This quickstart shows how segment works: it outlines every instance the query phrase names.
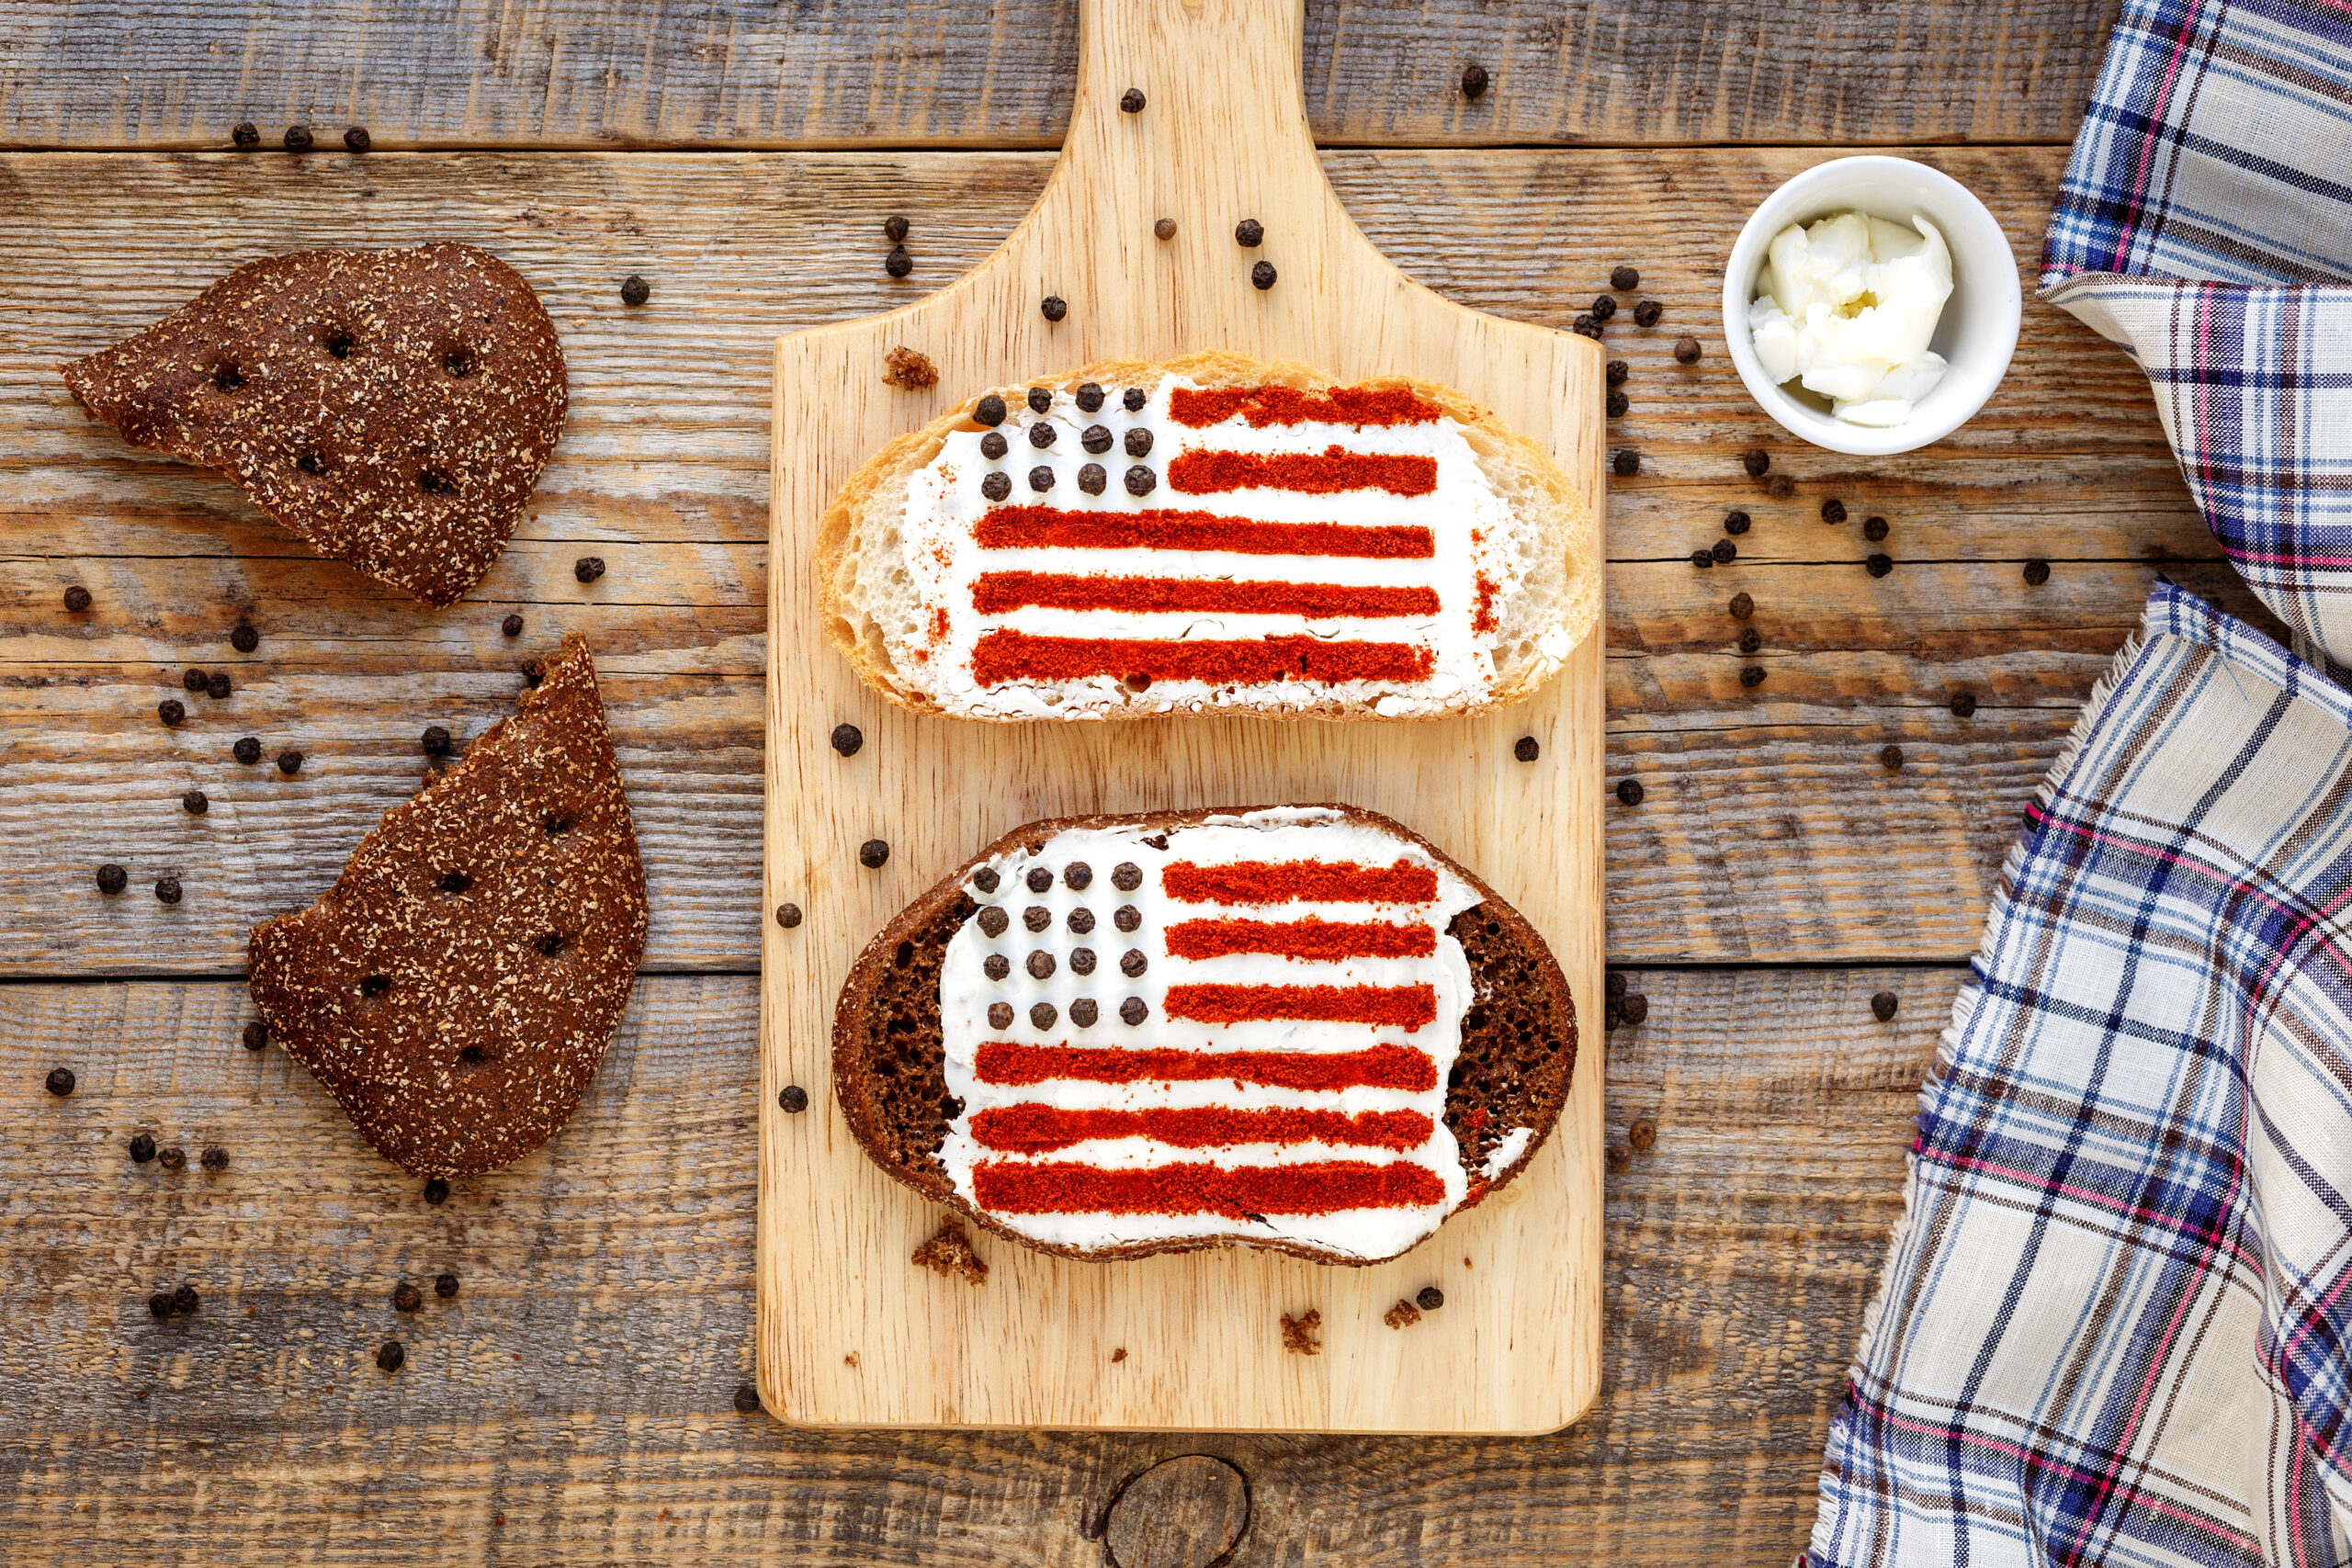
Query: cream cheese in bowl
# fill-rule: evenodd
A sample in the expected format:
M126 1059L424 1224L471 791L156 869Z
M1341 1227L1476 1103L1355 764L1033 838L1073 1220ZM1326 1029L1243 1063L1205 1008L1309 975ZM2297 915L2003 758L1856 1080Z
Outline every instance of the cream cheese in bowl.
M1883 427L1901 424L1943 378L1948 361L1928 347L1952 285L1951 255L1940 232L1924 217L1914 215L1909 224L1849 212L1785 227L1772 240L1747 320L1756 357L1774 383L1794 382L1830 401L1833 416L1854 424Z

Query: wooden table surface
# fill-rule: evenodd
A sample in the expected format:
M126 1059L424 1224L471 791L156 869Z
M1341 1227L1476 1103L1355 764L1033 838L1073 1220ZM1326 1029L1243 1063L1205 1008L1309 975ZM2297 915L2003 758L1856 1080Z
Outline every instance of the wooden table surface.
M1744 215L1790 173L1860 145L1919 156L1971 186L2003 220L2027 279L2114 0L1309 1L1306 95L1331 180L1374 242L1432 288L1480 310L1564 327L1624 261L1667 310L1657 330L1611 325L1633 406L1611 434L1643 461L1610 495L1608 773L1646 792L1608 810L1608 955L1650 1013L1605 1040L1609 1127L1656 1130L1608 1179L1605 1382L1585 1420L1532 1441L792 1430L734 1405L750 1369L769 354L775 334L901 303L959 275L1005 235L1041 187L1064 123L1077 21L1071 0L640 7L588 0L398 9L24 0L0 40L0 1556L10 1562L767 1562L819 1564L1788 1562L1810 1529L1822 1439L1899 1200L1913 1106L2022 807L2159 572L2260 620L2193 512L2136 368L2066 316L2031 302L2008 381L1976 421L1924 453L1851 460L1785 439L1746 398L1719 338L1719 268ZM647 973L582 1112L548 1150L430 1204L279 1051L243 1051L244 931L322 892L375 818L416 786L428 722L469 739L513 706L519 664L578 627L596 649L652 882ZM220 481L130 448L74 408L53 367L135 331L237 263L285 248L470 240L517 265L547 299L571 360L572 418L516 540L467 602L433 614L312 557ZM189 664L229 671L236 692L167 731L153 712ZM244 734L310 756L294 780L229 759ZM1755 517L1730 566L1692 567L1735 506ZM460 1293L398 1314L392 1288L447 1271ZM907 215L913 275L887 277L882 218ZM191 1153L177 1175L126 1157L137 1131ZM1759 444L1796 488L1776 500L1738 462ZM197 1315L152 1322L147 1294L187 1281ZM129 866L132 893L102 899L91 869ZM168 871L187 889L175 908L145 891ZM330 152L279 151L298 120ZM1473 62L1494 85L1473 102L1456 85ZM266 150L225 151L248 118Z

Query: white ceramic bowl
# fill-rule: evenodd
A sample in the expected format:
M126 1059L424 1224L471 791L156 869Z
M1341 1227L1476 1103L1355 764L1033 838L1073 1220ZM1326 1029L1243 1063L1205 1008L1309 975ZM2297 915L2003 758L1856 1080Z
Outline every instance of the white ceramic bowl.
M2016 260L2006 237L1985 207L1962 185L1927 165L1890 156L1864 155L1826 162L1791 178L1755 210L1736 238L1724 278L1723 312L1725 343L1754 400L1792 434L1842 454L1882 456L1908 451L1942 438L1977 413L2001 381L2013 355L2021 319L2021 295ZM1903 424L1879 428L1849 423L1771 381L1755 355L1747 317L1771 241L1786 226L1850 210L1907 223L1914 214L1923 215L1941 231L1951 253L1954 282L1930 345L1950 362L1945 376Z

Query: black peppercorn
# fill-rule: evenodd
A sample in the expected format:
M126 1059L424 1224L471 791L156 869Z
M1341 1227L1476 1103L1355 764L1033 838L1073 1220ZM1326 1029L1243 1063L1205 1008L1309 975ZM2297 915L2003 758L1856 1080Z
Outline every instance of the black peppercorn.
M628 276L621 285L620 296L625 305L631 307L643 306L650 297L650 285L641 276L633 274Z
M831 744L840 756L846 758L855 755L862 748L864 737L861 730L855 725L844 722L836 726L831 734Z
M359 126L353 126L346 129L343 136L344 144L350 152L362 154L368 152L371 148L371 137L367 129Z
M1639 453L1634 449L1626 447L1618 449L1612 458L1612 470L1619 477L1631 477L1639 473L1640 464Z
M256 738L245 737L238 739L232 746L232 755L239 763L249 766L257 763L262 758L262 746Z
M1711 550L1704 547L1693 549L1690 558L1693 568L1705 569L1711 568L1714 563L1714 558Z
M751 1384L742 1384L738 1386L732 1397L733 1407L737 1413L743 1415L756 1414L761 1408L759 1395Z
M1000 874L993 867L984 866L974 872L971 879L973 884L981 893L992 895L998 890L1001 880Z
M260 145L260 135L255 125L251 122L240 122L232 128L232 138L233 145L240 151L252 151Z
M1043 981L1051 977L1057 967L1057 961L1051 953L1040 950L1032 952L1024 962L1025 972L1033 978Z
M1620 292L1631 292L1638 288L1640 281L1640 274L1633 265L1621 264L1613 268L1610 279L1611 288Z
M1537 761L1541 754L1541 744L1534 736L1522 736L1515 742L1513 752L1515 759L1521 762L1532 762Z
M232 629L229 639L233 649L242 653L251 653L257 649L259 638L257 629L248 623L241 623Z
M68 612L79 614L91 608L92 595L85 586L75 584L66 588L63 594L63 605Z
M895 243L901 242L906 238L910 231L909 221L903 215L893 215L886 219L883 228L886 238Z
M1098 412L1105 402L1105 392L1099 383L1089 381L1080 385L1074 391L1074 401L1080 411L1089 413ZM1090 446L1089 450L1100 450Z
M1131 997L1121 1002L1119 1012L1122 1021L1132 1027L1140 1026L1148 1016L1148 1006L1140 998Z
M231 694L232 688L232 679L225 671L216 671L209 672L206 686L206 694L213 700L224 700Z
M1445 1300L1442 1291L1433 1284L1423 1288L1418 1292L1415 1299L1418 1305L1424 1311L1433 1312L1444 1306Z
M1141 388L1130 388L1122 394L1122 405L1125 411L1132 412L1141 411L1148 400L1146 392Z
M396 1286L391 1298L391 1303L395 1311L402 1313L413 1313L422 1306L422 1293L413 1283L402 1280Z
M1081 861L1070 863L1064 870L1062 879L1065 885L1074 891L1082 891L1091 886L1093 874L1091 865L1087 863Z
M1783 474L1774 474L1766 482L1766 494L1777 501L1786 501L1792 496L1794 490L1794 481L1790 476Z
M183 689L191 694L200 694L208 689L208 674L202 668L189 668L184 671L182 679Z
M127 886L127 874L123 867L107 863L99 866L96 873L96 881L100 893L111 896L120 894Z
M1133 891L1139 887L1142 878L1141 868L1135 863L1123 862L1114 869L1111 878L1114 887L1121 891Z
M1154 226L1155 236L1159 240L1164 242L1173 238L1177 231L1177 226L1173 219L1162 218L1156 220Z
M2026 561L2023 570L2023 580L2030 586L2041 586L2048 582L2051 571L2050 563L2045 559L2037 558Z
M1575 334L1584 336L1595 342L1601 342L1603 334L1600 323L1590 313L1580 313L1574 320L1569 330Z
M1849 514L1848 510L1840 499L1832 498L1822 502L1820 511L1823 523L1829 525L1840 525L1847 521Z
M1157 486L1156 473L1148 467L1138 464L1126 468L1124 479L1125 489L1131 495L1141 496L1150 493Z
M1464 67L1461 78L1461 91L1465 97L1475 100L1484 96L1489 85L1489 77L1487 69L1481 64L1474 62Z
M1728 612L1735 619L1747 620L1753 613L1753 601L1750 594L1743 591L1734 595L1728 605Z
M436 1296L445 1300L452 1298L458 1293L460 1287L459 1278L453 1273L443 1272L435 1277L435 1289Z
M1604 987L1606 996L1611 999L1622 999L1627 989L1626 976L1621 971L1611 971L1606 974Z
M1736 547L1727 538L1717 541L1712 547L1711 553L1714 560L1719 564L1728 564L1736 558Z
M1753 655L1760 649L1762 639L1759 632L1751 626L1742 630L1736 644L1741 653L1747 655Z
M1133 905L1125 905L1114 913L1114 925L1122 932L1132 932L1139 928L1141 921L1140 912Z
M596 581L604 575L607 567L601 557L589 556L580 558L575 561L574 573L576 580L583 584Z
M1080 435L1080 446L1086 452L1098 455L1108 451L1113 443L1114 437L1108 428L1098 423L1088 427Z
M987 1013L988 1021L992 1028L1001 1031L1010 1028L1015 1018L1014 1009L1008 1003L997 1002L989 1005Z
M1029 1009L1029 1018L1033 1028L1041 1031L1050 1030L1058 1020L1058 1010L1052 1004L1039 1001Z
M1627 362L1621 360L1612 360L1608 362L1605 370L1607 385L1613 388L1622 385L1628 378L1630 372Z
M1904 753L1899 746L1890 743L1881 749L1877 758L1883 767L1889 772L1896 772L1901 769L1904 760Z
M183 809L188 814L198 816L205 815L209 809L209 798L202 790L191 789L185 792L182 797Z
M982 438L979 446L982 456L991 461L1003 458L1009 450L1009 442L1001 430L989 430Z
M1042 492L1051 490L1055 482L1055 470L1048 465L1038 465L1029 469L1026 481L1033 491Z
M1140 113L1147 105L1146 96L1140 89L1131 87L1124 91L1119 101L1121 111L1131 115Z
M300 750L289 749L280 751L275 762L281 774L290 776L298 773L304 761L304 755ZM533 684L538 683L534 680Z
M1646 1021L1650 1009L1645 994L1630 992L1621 1002L1623 1019L1629 1025L1639 1026Z
M1621 418L1630 411L1630 401L1625 393L1612 390L1606 395L1606 408L1608 418Z
M177 1146L168 1146L160 1150L157 1156L159 1165L167 1171L176 1172L185 1168L187 1158L185 1151Z
M1645 795L1645 787L1636 778L1628 777L1619 781L1615 788L1615 793L1621 804L1630 807L1641 804Z
M1033 386L1027 389L1024 399L1026 405L1032 412L1041 415L1047 413L1052 409L1053 392L1049 387ZM1050 434L1041 442L1034 426L1030 437L1033 445L1048 445L1053 438Z
M886 863L889 855L889 847L886 840L872 839L862 843L858 852L858 858L861 864L868 869L878 869Z
M1000 502L1008 498L1011 492L1011 480L1009 476L1001 472L992 472L983 478L980 488L984 497L990 502Z
M422 734L421 746L425 755L437 757L449 755L452 748L451 734L446 727L435 724L427 727Z
M895 247L886 254L885 265L887 274L893 278L903 278L910 273L912 266L911 257L903 247Z
M1053 873L1046 867L1041 865L1031 867L1024 876L1024 884L1031 892L1040 894L1046 892L1052 887L1054 881Z
M1887 519L1880 515L1873 515L1865 519L1861 529L1865 539L1873 542L1883 541L1888 536L1889 528Z
M1091 495L1102 495L1107 488L1107 472L1102 465L1089 462L1079 468L1075 480L1082 492Z
M1646 298L1637 302L1634 309L1634 320L1638 326L1645 328L1654 326L1662 316L1662 304L1655 299Z
M1955 717L1965 718L1972 716L1976 709L1977 702L1973 693L1962 691L1953 694L1950 700L1950 711Z
M1741 510L1734 510L1727 513L1724 520L1724 529L1728 536L1742 536L1749 530L1752 521L1748 513Z
M1633 1162L1633 1154L1629 1145L1621 1140L1611 1142L1606 1146L1605 1156L1608 1168L1612 1171L1622 1172L1630 1169Z
M1237 225L1235 234L1236 243L1245 248L1255 248L1261 244L1264 231L1262 224L1253 219L1245 219Z
M1750 665L1743 668L1740 671L1739 679L1744 688L1753 688L1760 684L1765 678L1766 672L1761 666Z
M1883 553L1873 553L1865 559L1866 570L1872 578L1883 578L1891 572L1894 563L1890 557Z
M167 905L177 905L181 900L183 894L182 885L176 876L166 875L158 879L154 885L154 895L158 900Z
M1759 447L1753 447L1747 450L1742 456L1742 468L1752 478L1761 478L1769 469L1771 461L1769 453Z
M134 1163L143 1164L153 1160L157 1152L155 1142L152 1134L142 1133L133 1136L129 1142L129 1155Z
M992 392L983 395L975 405L972 417L981 425L992 427L1001 425L1007 416L1007 406L1001 396Z
M61 1066L51 1069L46 1077L44 1086L51 1095L62 1098L70 1096L74 1091L75 1084L75 1075L68 1068Z
M1895 993L1889 990L1880 990L1871 997L1870 1005L1873 1017L1880 1022L1891 1021L1898 1011L1899 999Z
M199 1311L200 1298L192 1285L183 1282L171 1292L172 1310L177 1315L194 1315Z
M1068 304L1061 297L1049 295L1041 301L1041 312L1048 322L1058 322L1064 320L1068 313Z
M1589 314L1596 322L1604 323L1612 319L1618 309L1617 300L1611 295L1603 294L1595 298L1589 309Z
M186 716L185 705L178 699L164 699L158 705L159 719L167 727L176 727L182 723Z
M265 1048L269 1038L266 1024L257 1019L245 1023L241 1033L241 1043L246 1050L257 1052Z
M1277 280L1278 276L1276 268L1269 262L1261 260L1253 265L1250 278L1256 288L1261 291L1270 289Z
M447 1200L450 1190L447 1179L437 1177L427 1179L423 1190L424 1201L429 1204L438 1206Z
M1123 954L1120 963L1121 973L1131 978L1138 977L1148 971L1148 962L1147 956L1138 949L1131 948Z
M203 1169L216 1172L226 1168L230 1163L230 1157L225 1148L218 1145L207 1145L200 1155L200 1164Z
M379 1348L376 1357L376 1363L383 1371L390 1373L398 1371L405 1362L405 1350L399 1341L386 1341Z
M1673 347L1673 356L1677 362L1688 366L1695 363L1702 357L1702 346L1695 337L1684 336L1678 339Z
M313 144L312 134L307 126L298 124L289 127L284 131L282 141L286 151L299 153L310 152Z
M1009 917L1003 908L990 905L979 910L977 920L984 934L991 938L1001 935L1009 924Z

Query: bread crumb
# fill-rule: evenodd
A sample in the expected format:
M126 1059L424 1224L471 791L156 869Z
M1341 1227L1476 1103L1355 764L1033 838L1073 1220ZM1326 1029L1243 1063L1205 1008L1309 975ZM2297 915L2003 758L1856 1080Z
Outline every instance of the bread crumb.
M936 385L939 378L936 367L925 355L903 346L890 349L886 356L883 378L887 384L910 390L925 389Z
M1285 1351L1310 1356L1320 1354L1319 1330L1322 1319L1319 1310L1311 1308L1302 1316L1295 1317L1285 1312L1281 1317L1282 1335Z
M1422 1314L1420 1309L1409 1300L1401 1299L1384 1314L1384 1322L1393 1330L1399 1330L1419 1321Z
M1125 1360L1128 1353L1125 1348L1116 1348L1109 1359L1114 1364Z
M912 1262L933 1269L944 1275L959 1275L975 1286L985 1284L989 1267L974 1250L959 1223L950 1220L943 1224L937 1233L920 1246L911 1256Z
M854 1369L860 1366L859 1354L854 1351L846 1354L843 1359L843 1365Z

